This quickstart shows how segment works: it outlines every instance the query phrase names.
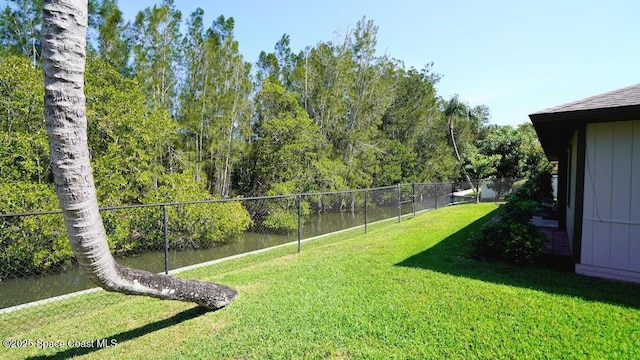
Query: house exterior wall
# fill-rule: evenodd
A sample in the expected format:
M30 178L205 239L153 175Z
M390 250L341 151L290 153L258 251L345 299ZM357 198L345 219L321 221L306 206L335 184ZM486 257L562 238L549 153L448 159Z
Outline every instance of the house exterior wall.
M586 144L584 178L584 195L582 223L582 235L580 263L576 265L576 272L581 274L640 282L640 120L588 124L586 130ZM567 222L570 216L567 212Z
M576 190L577 168L577 132L573 137L569 145L567 155L567 173L566 192L567 196L566 207L566 230L572 254L574 251L573 247L574 239L575 209L576 207Z
M480 186L481 190L480 195L480 199L483 201L491 201L495 200L495 198L496 194L494 190L489 188L490 180L486 180L482 181Z
M490 188L492 180L483 180L480 185L481 192L480 195L480 199L483 201L494 201L496 196L496 192ZM558 175L552 175L552 194L554 198L558 196ZM505 194L502 196L504 199Z

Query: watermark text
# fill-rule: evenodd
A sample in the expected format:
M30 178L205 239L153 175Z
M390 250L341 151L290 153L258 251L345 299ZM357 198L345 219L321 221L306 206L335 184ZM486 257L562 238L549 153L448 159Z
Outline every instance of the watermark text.
M2 347L7 348L37 348L41 349L54 348L97 348L95 349L114 347L118 345L118 340L113 338L102 338L104 339L81 340L76 339L56 340L32 339L2 339Z

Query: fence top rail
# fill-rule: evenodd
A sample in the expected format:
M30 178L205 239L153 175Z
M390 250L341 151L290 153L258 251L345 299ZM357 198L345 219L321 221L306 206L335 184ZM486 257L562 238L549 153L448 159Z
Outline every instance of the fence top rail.
M248 197L243 197L220 199L213 199L179 202L168 202L160 203L140 204L113 206L100 207L99 211L109 211L126 209L171 206L188 205L228 202L237 201L266 200L273 199L287 198L303 196L316 196L362 192L395 189L399 186L421 185L452 184L450 183L406 183L382 187L324 192L313 192L290 194L268 196ZM40 211L13 213L0 213L0 218L33 216L62 214L63 210L51 210L47 211Z
M50 211L29 212L13 213L0 213L0 218L9 217L23 217L28 216L47 215L56 214L60 214L63 212L60 210L52 210Z

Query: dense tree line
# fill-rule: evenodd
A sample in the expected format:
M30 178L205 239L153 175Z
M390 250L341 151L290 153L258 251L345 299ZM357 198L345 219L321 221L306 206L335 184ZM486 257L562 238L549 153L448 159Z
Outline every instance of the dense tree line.
M485 106L470 107L456 96L443 100L434 89L440 77L428 63L423 69L406 68L401 61L376 52L377 25L366 17L337 41L324 41L296 53L291 47L289 35L283 35L272 51L262 51L256 64L246 62L239 50L240 45L234 36L234 18L220 16L207 26L201 8L185 17L170 0L140 11L132 21L124 19L116 0L90 0L89 41L86 83L89 142L99 200L103 206L334 190L388 185L404 182L431 182L470 179L474 156L502 154L494 174L512 177L525 177L543 159L534 132L488 126L489 111ZM40 28L42 21L42 0L13 0L0 12L0 197L0 212L8 213L56 208L43 119ZM205 213L174 214L184 220L206 217L212 230L186 225L178 246L192 247L205 246L211 236L221 242L251 225L247 212L230 202L224 210L212 208ZM150 215L119 215L105 214L115 252L136 252L158 222ZM41 257L59 255L64 242L53 224L33 222L42 237ZM21 237L17 233L0 239L0 253L23 254L31 244L7 241ZM24 262L58 264L60 259L31 258ZM508 154L515 146L519 155ZM511 146L499 145L506 138Z

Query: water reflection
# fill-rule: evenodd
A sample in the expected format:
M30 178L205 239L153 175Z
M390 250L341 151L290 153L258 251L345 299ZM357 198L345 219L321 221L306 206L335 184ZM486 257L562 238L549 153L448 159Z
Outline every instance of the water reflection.
M82 274L77 265L70 265L60 273L22 278L13 278L0 281L0 309L95 287L88 278ZM169 268L174 269L213 260L296 241L298 233L282 234L248 233L238 239L213 248L197 250L169 251ZM302 238L304 239L329 233L365 224L365 216L364 212L343 211L312 216L303 226ZM119 263L127 266L154 272L164 272L164 252L158 251L118 259ZM368 209L367 216L368 223L395 217L398 213L398 207L373 207ZM412 209L410 205L402 208L402 214L410 213Z

